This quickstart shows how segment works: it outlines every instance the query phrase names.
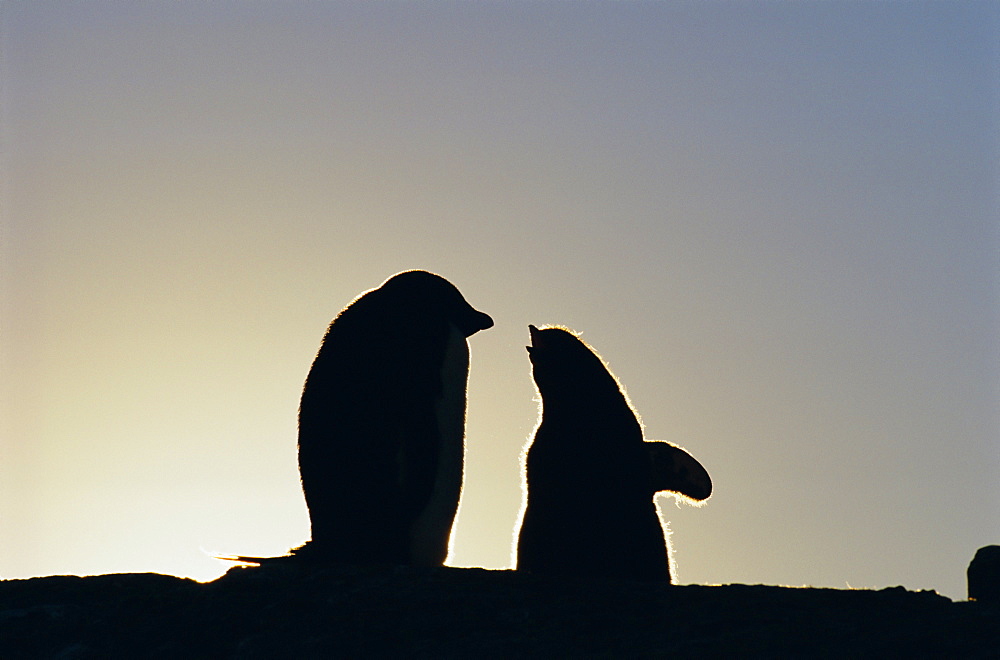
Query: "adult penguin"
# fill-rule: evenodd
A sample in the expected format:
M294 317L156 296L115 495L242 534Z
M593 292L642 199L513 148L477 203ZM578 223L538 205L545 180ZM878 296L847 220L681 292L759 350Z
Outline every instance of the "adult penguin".
M299 413L298 455L301 480L311 522L312 540L294 553L334 562L442 565L447 556L450 535L462 488L467 379L469 366L468 336L493 326L492 318L469 305L457 288L443 277L426 271L414 270L398 273L352 301L331 323L305 382Z

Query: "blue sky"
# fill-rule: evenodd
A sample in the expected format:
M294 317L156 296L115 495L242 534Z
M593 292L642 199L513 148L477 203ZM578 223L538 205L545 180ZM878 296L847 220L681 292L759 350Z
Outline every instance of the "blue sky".
M295 418L301 386L328 321L354 296L404 268L428 268L452 280L497 326L472 338L466 485L453 558L457 565L506 566L520 497L518 456L538 413L526 354L527 324L560 323L574 328L607 359L643 418L648 437L683 444L714 476L716 495L698 510L660 500L671 523L678 581L936 589L953 598L964 598L964 569L978 546L1000 542L1000 447L998 409L998 9L989 2L241 3L3 3L2 207L0 576L151 570L207 578L226 568L205 553L276 554L306 539L308 524L295 467Z

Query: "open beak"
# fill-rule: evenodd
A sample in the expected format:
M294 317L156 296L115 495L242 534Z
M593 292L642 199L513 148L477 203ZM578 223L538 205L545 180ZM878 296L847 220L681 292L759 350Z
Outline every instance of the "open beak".
M532 345L526 347L527 351L531 354L533 348L536 348L540 343L540 331L533 325L528 324L529 332L531 343Z

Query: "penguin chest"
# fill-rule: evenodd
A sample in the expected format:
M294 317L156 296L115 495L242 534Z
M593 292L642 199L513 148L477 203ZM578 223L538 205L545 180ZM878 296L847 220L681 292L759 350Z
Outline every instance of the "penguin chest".
M466 393L469 365L469 352L466 338L454 325L450 327L441 367L441 394L434 402L434 421L436 425L436 443L427 449L437 453L432 486L427 500L418 515L411 530L411 556L415 564L441 565L447 555L449 538L461 494L464 456L464 438L466 407Z

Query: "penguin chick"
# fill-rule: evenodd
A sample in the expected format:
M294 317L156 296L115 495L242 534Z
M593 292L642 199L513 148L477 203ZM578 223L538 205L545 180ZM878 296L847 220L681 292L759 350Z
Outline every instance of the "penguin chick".
M529 325L531 345L527 347L534 380L541 399L540 420L525 454L527 500L517 545L517 568L539 574L671 581L668 547L653 499L656 492L670 491L699 502L710 497L712 486L707 471L683 449L666 442L644 442L641 424L618 382L599 356L572 332L558 327L538 328Z

